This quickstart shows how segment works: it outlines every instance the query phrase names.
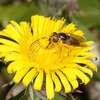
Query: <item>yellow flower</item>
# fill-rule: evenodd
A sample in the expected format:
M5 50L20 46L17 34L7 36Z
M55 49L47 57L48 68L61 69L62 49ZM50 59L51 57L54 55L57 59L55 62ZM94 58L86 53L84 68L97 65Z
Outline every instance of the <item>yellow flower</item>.
M13 80L16 83L22 82L26 87L31 83L33 84L33 88L40 91L43 87L45 87L47 96L48 99L52 99L54 96L54 92L59 92L64 88L65 93L68 93L72 91L72 89L76 89L79 85L83 83L86 84L89 82L93 74L92 70L96 71L97 69L95 63L94 65L90 59L90 58L95 56L93 53L89 52L92 49L91 42L87 41L86 40L82 31L77 29L75 25L73 23L66 25L64 19L58 20L53 18L35 15L36 16L32 16L31 21L31 25L27 22L20 22L18 25L16 22L12 21L7 25L5 29L3 29L0 33L0 58L4 57L5 62L11 62L8 66L7 71L8 69L8 73L15 73ZM65 43L61 40L58 38L59 40L55 42L53 40L49 40L54 36L52 35L54 32L60 34L58 33L63 33L67 36L71 35L70 36L71 40L70 39L68 43ZM79 83L77 79L81 79L81 83ZM78 42L78 45L77 43L75 44L74 42ZM76 38L71 38L74 37Z

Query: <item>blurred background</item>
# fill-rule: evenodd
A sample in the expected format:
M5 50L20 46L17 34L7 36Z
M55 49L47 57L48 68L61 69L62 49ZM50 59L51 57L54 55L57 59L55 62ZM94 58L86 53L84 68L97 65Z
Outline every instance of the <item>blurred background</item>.
M77 24L79 28L83 30L86 34L87 39L90 40L94 40L95 42L94 48L93 52L96 52L97 56L97 59L93 59L96 64L97 64L98 68L98 72L97 73L93 73L95 74L91 82L86 86L80 86L79 91L72 92L73 96L70 96L70 100L100 100L100 58L100 0L0 0L0 30L4 28L7 23L11 20L14 20L18 22L23 21L30 21L31 16L36 14L48 16L54 16L58 18L64 17L66 19L67 23L73 22ZM10 81L12 78L12 76L8 75L7 71L6 70L6 65L2 62L0 62L0 100L30 100L34 100L31 98L29 99L28 96L29 94L26 93L26 91L24 91L24 87L20 84L19 86L13 86L13 85ZM56 100L65 100L69 99L63 96L55 95L57 96L53 99ZM39 94L36 95L40 95L42 99L37 98L36 100L47 100L44 98ZM5 83L10 83L8 84Z

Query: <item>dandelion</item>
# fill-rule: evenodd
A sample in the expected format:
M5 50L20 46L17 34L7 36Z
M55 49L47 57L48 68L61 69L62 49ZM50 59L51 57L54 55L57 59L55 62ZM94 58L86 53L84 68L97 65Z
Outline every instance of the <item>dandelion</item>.
M93 75L93 70L95 71L97 70L96 66L90 59L90 58L95 56L95 54L90 52L89 52L92 48L91 43L90 41L86 41L84 34L80 29L79 31L75 25L76 24L71 23L67 25L65 25L65 23L64 19L58 20L54 18L47 17L36 15L31 17L31 24L27 22L23 21L18 24L14 21L12 21L1 31L0 32L0 58L4 58L5 63L6 62L10 62L10 63L7 68L7 70L9 74L14 73L14 77L13 80L16 84L21 82L23 85L27 87L31 83L32 83L34 90L40 91L44 88L45 88L46 94L48 99L52 99L54 96L54 92L59 92L63 90L66 93L68 93L77 88L78 88L79 84L84 84L86 85L90 80ZM78 82L78 79L82 80L80 81L82 82ZM66 38L63 36L65 34ZM56 36L53 34L56 33Z

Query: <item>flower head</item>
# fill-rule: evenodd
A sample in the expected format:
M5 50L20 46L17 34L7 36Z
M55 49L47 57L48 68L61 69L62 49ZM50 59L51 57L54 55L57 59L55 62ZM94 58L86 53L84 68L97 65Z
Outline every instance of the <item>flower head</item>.
M0 33L0 58L4 57L5 62L11 62L8 66L7 71L8 69L8 73L15 73L13 80L16 84L20 82L27 86L31 83L33 84L33 88L40 91L45 86L47 97L50 99L54 97L54 92L60 92L63 88L66 94L72 91L72 89L76 89L79 85L78 79L80 79L82 83L87 84L90 80L93 74L92 70L93 70L97 71L95 63L94 65L90 59L90 58L95 56L93 53L89 52L92 49L91 42L87 41L86 40L82 31L77 29L75 25L73 23L66 25L64 19L59 20L48 17L40 16L36 15L31 17L31 24L27 22L20 22L18 25L16 22L12 21L7 25L5 29L3 29ZM56 35L53 34L55 33Z

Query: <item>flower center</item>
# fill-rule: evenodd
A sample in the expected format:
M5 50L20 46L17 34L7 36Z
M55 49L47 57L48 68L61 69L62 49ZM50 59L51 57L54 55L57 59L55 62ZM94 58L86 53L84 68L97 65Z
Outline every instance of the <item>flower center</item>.
M39 42L38 41L36 42L32 44L31 44L29 52L29 54L30 52L29 57L33 63L36 68L37 66L37 70L39 68L45 70L55 70L59 68L61 68L61 66L64 67L63 62L64 64L64 59L65 59L69 58L67 57L69 54L69 49L68 47L64 47L62 43L60 42L53 45L50 46L52 47L46 48L43 44L45 44L47 46L48 43L46 44L47 43L43 43L43 41ZM41 43L42 42L42 45Z

